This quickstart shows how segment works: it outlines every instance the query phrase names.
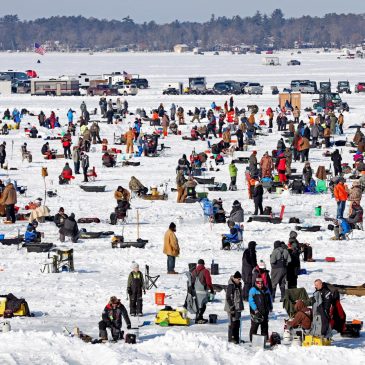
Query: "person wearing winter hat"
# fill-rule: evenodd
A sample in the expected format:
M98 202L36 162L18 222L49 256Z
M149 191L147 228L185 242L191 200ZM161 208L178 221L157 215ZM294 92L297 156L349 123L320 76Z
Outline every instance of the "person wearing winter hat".
M192 272L192 282L195 288L196 294L196 302L198 309L196 315L195 323L200 324L207 323L207 320L203 318L204 313L206 309L206 305L208 302L209 296L208 289L214 295L213 283L212 285L212 279L209 271L205 267L205 263L203 259L199 259L196 268Z
M99 337L103 342L108 340L107 328L110 328L113 340L116 341L123 339L123 331L121 331L122 325L122 316L127 325L127 329L131 329L131 323L129 318L128 313L125 307L117 297L112 296L109 301L107 305L106 305L102 314L102 319L99 323Z
M244 222L244 212L240 202L237 200L236 199L233 203L231 212L230 213L229 220L234 222L236 223L240 223Z
M284 242L278 240L274 242L274 249L270 256L272 283L273 287L272 298L275 302L275 298L276 288L278 284L281 292L281 301L285 300L284 299L286 282L287 270L287 265L291 262L291 258L288 251L284 246L285 246Z
M256 245L257 245L255 241L250 241L248 245L248 247L244 252L242 258L242 271L244 283L243 297L247 302L250 288L252 287L252 273L253 269L257 266L256 247Z
M65 237L67 236L71 237L71 241L74 243L78 242L79 236L79 231L77 223L75 219L75 214L71 212L70 216L65 219L64 222L63 226L61 226L59 231L60 237L60 241L63 242L65 241Z
M129 297L130 303L130 316L143 316L142 307L143 309L143 302L142 293L144 294L146 293L145 288L144 278L142 273L139 269L138 263L134 262L132 264L132 270L129 275L127 285L127 292Z
M269 289L269 290L272 295L272 285L271 278L269 272L266 268L266 263L262 260L260 260L257 266L253 269L252 274L252 286L254 286L257 278L262 278L264 283L265 287Z
M166 232L164 236L164 242L163 253L168 256L167 257L167 273L170 274L178 274L175 270L175 266L176 258L180 253L180 249L179 245L178 240L175 233L176 231L176 224L172 221L169 226L169 228Z
M254 211L254 215L258 215L258 211L260 211L260 215L263 215L263 207L262 202L263 204L263 196L264 192L262 184L258 181L256 181L255 184L253 192L253 197L255 209Z
M1 196L0 203L1 205L5 205L6 217L6 223L15 223L16 219L15 212L15 205L17 202L17 193L15 188L10 179L6 179L5 182L5 188Z
M271 295L269 289L265 287L263 279L260 277L256 278L255 285L250 289L249 294L249 304L251 317L250 340L252 343L252 335L257 333L259 326L261 326L261 335L266 336L266 341L268 338L268 317L273 308L272 303Z
M240 344L240 325L241 313L244 309L243 300L243 294L241 281L242 277L240 272L236 271L234 275L230 277L227 288L226 293L226 297L224 310L227 312L229 320L228 333L228 341L236 344Z

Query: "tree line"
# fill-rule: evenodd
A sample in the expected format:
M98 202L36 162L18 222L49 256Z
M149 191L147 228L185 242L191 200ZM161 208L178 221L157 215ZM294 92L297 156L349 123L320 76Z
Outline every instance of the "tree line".
M98 50L120 47L126 45L135 49L157 51L171 50L175 44L183 43L193 47L199 46L207 50L214 50L227 49L232 46L241 44L254 45L279 49L292 48L295 42L311 44L315 47L339 47L346 44L361 44L365 38L365 16L360 14L328 14L322 17L303 16L298 18L285 18L283 12L279 9L275 9L271 15L262 14L258 12L253 16L242 17L238 15L231 18L212 15L208 21L200 23L176 20L166 24L158 24L153 21L137 24L129 16L116 20L110 20L91 18L87 18L80 16L58 16L33 20L20 20L17 15L6 15L0 18L0 50L27 50L36 42L57 41L71 49L79 49L83 48Z

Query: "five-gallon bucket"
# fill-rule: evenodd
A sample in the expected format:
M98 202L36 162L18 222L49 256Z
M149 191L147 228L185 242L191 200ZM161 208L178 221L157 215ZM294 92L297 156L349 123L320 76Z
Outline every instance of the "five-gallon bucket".
M158 305L165 305L165 301L164 303L165 297L165 293L157 293L156 291L155 296L155 304Z

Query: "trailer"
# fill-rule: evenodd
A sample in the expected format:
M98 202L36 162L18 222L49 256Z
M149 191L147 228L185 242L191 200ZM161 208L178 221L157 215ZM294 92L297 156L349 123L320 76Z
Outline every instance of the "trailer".
M262 60L262 64L265 65L274 66L278 66L280 65L279 58L280 57L275 57L269 56L271 57L264 57Z
M45 80L33 79L31 81L31 95L59 96L63 96L80 95L79 88L79 81L74 79L70 80L54 79Z
M78 80L79 82L79 88L85 90L91 86L90 84L93 80L97 80L104 79L101 74L97 75L89 75L85 73L82 73L78 75L63 75L59 77L60 79L65 80Z

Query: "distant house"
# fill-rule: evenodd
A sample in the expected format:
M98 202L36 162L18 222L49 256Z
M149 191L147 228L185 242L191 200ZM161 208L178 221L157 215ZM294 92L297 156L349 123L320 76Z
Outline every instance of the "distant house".
M177 53L181 53L188 52L189 50L189 46L185 44L178 44L174 46L174 52Z

